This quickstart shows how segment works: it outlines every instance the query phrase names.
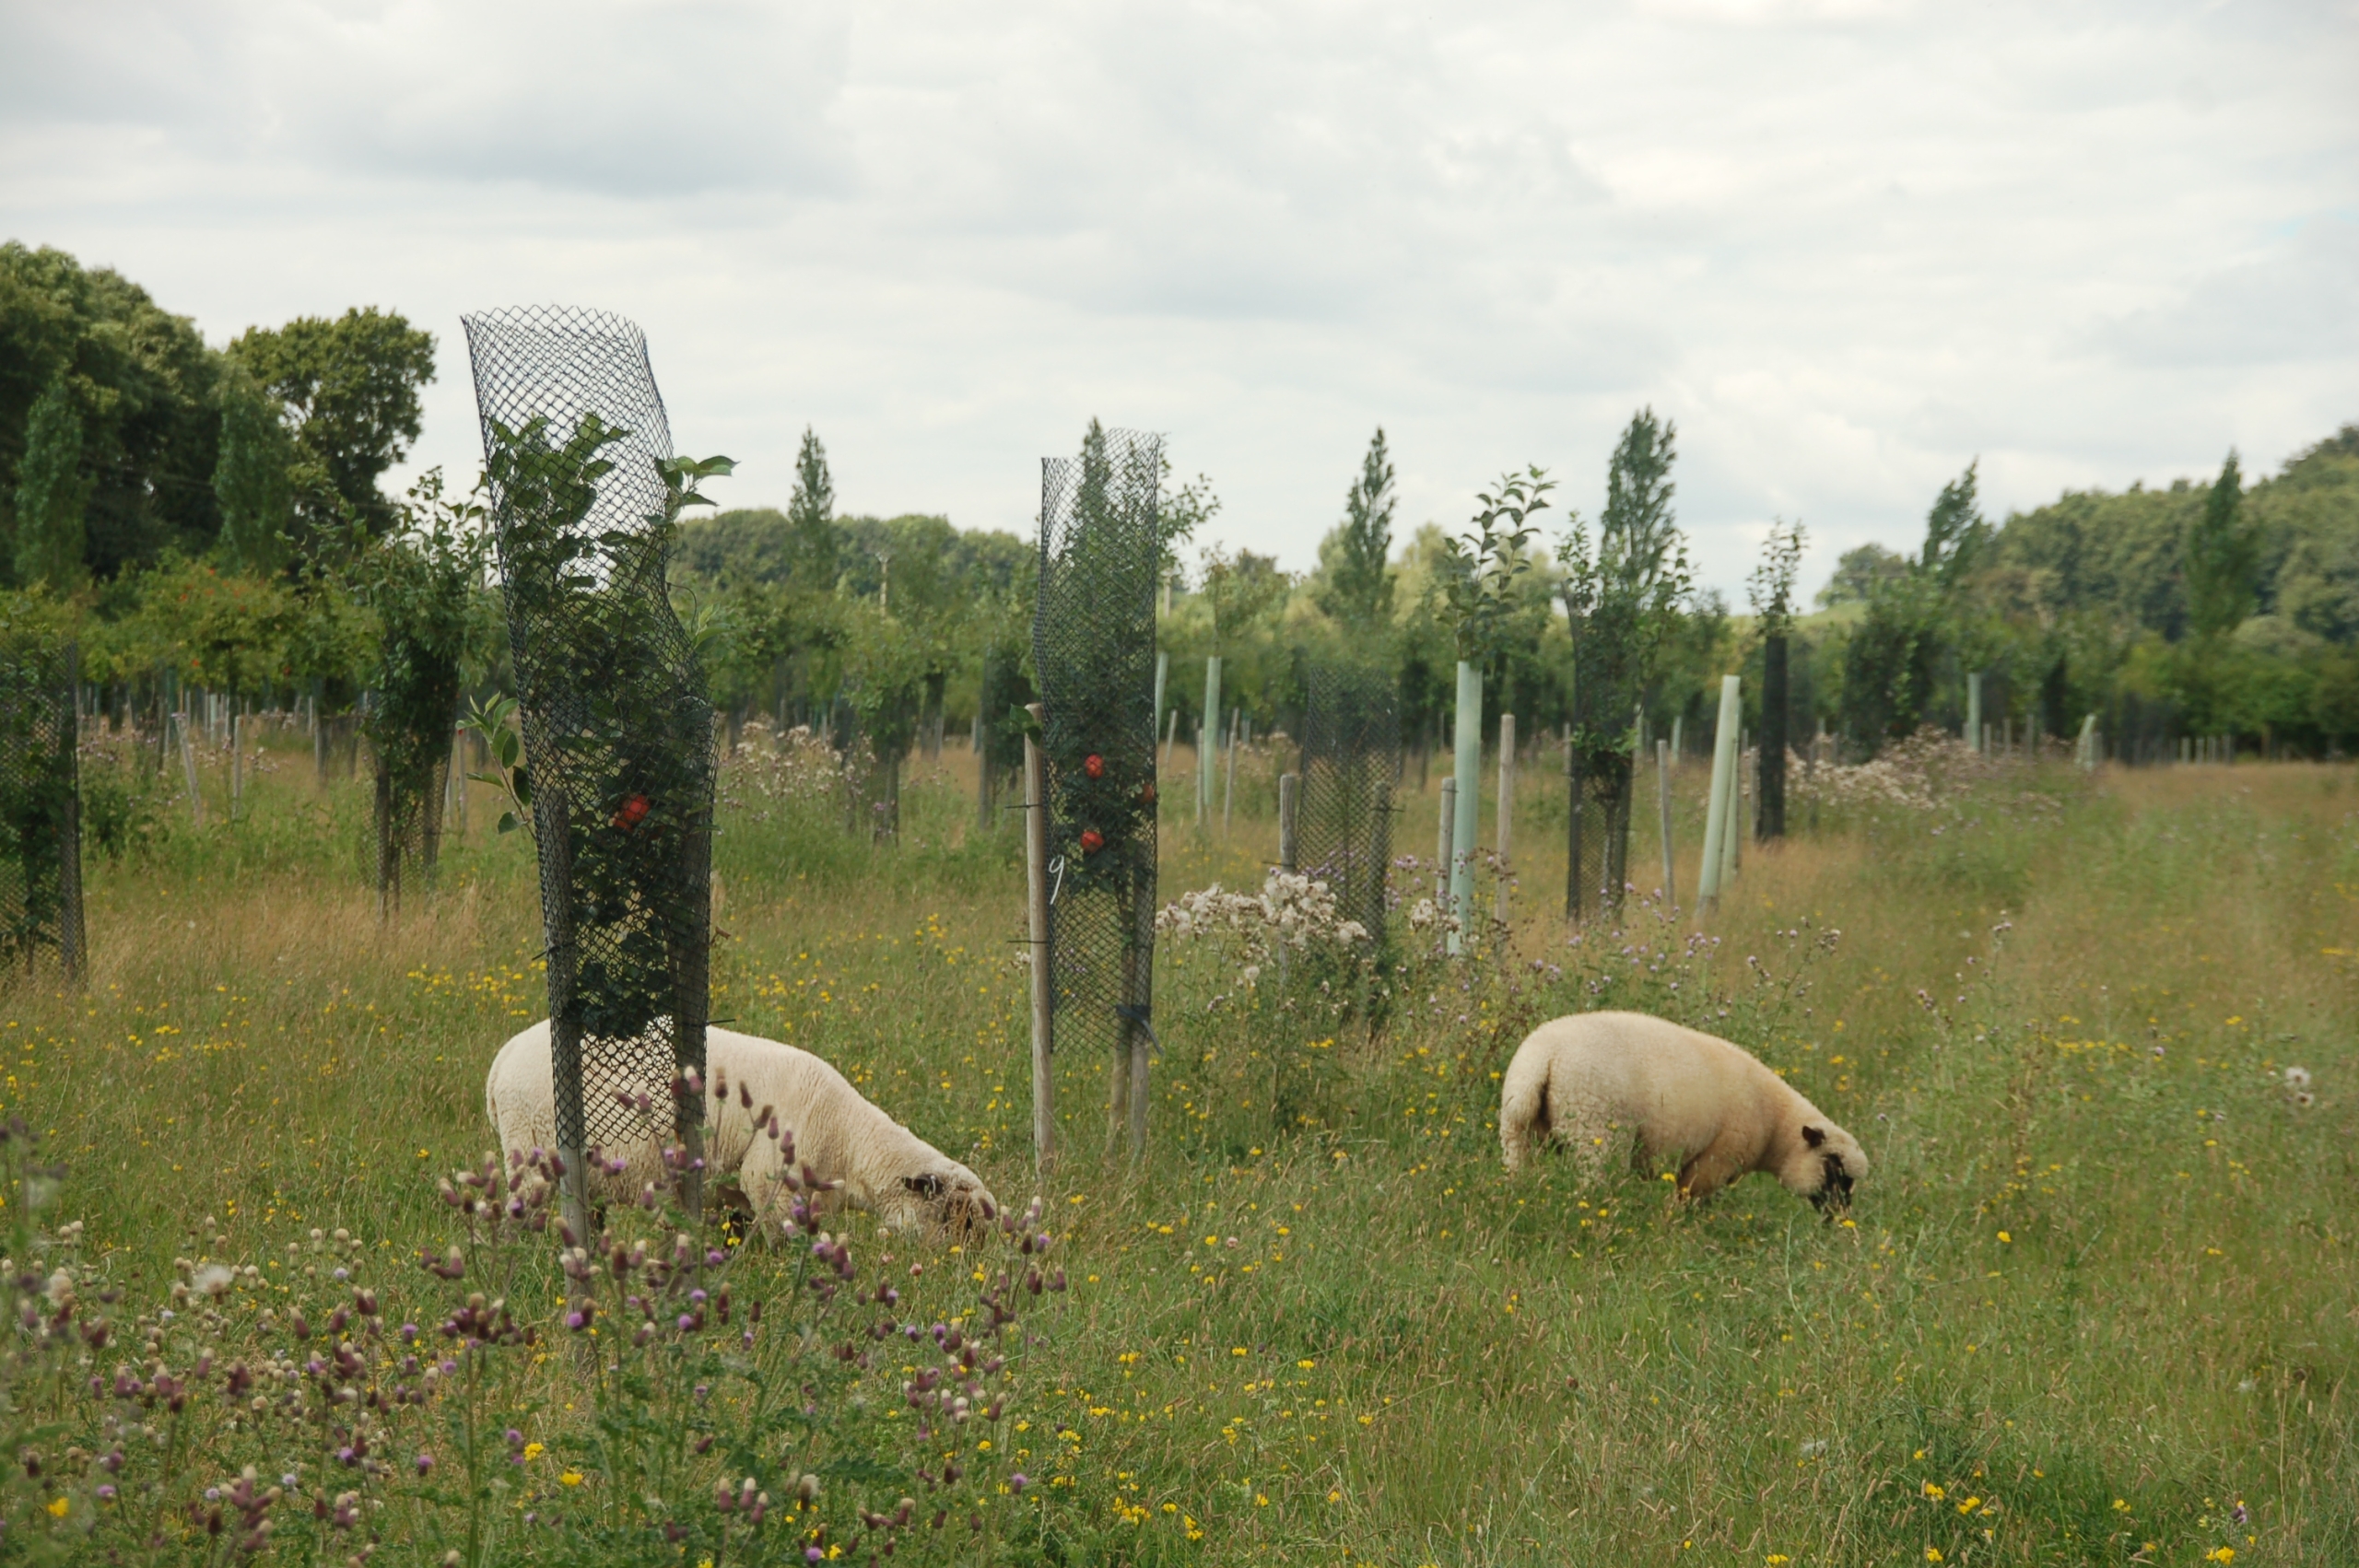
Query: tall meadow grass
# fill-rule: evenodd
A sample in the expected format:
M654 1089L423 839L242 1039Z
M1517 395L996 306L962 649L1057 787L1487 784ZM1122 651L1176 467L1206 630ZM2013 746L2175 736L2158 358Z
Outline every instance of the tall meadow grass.
M1680 887L1656 889L1660 858L1646 811L1630 860L1639 883L1619 921L1562 922L1561 780L1527 770L1508 921L1479 931L1473 957L1454 963L1402 921L1380 964L1314 942L1280 964L1249 962L1233 942L1166 939L1158 956L1153 1148L1142 1165L1100 1159L1106 1062L1058 1059L1062 1164L1036 1178L1030 1148L1019 825L978 820L969 763L912 764L898 843L874 843L816 766L752 749L731 766L715 856L721 893L714 1017L840 1065L893 1115L973 1166L1018 1211L1036 1195L1072 1291L1027 1311L1005 1411L908 1440L888 1389L827 1487L885 1513L948 1464L998 1478L929 1534L925 1510L901 1538L904 1558L1069 1562L1662 1563L2359 1562L2359 1454L2353 1442L2359 783L2350 767L2308 765L2107 773L1962 764L1916 796L1830 791L1790 810L1813 829L1774 848L1748 846L1734 890L1699 920L1691 907L1704 767L1676 777ZM29 1246L75 1252L112 1292L125 1330L72 1379L113 1379L136 1316L182 1376L198 1349L216 1365L269 1353L264 1314L326 1301L313 1233L345 1229L386 1292L442 1288L418 1267L464 1238L436 1182L483 1155L483 1071L500 1041L542 1014L531 846L478 797L436 888L382 921L362 879L366 799L361 786L314 787L291 744L252 782L238 821L161 802L163 826L122 861L88 872L89 984L79 995L23 980L0 996L1 1108L63 1174L20 1173L6 1197ZM1510 1179L1498 1165L1498 1074L1533 1024L1594 1006L1664 1012L1754 1049L1860 1139L1874 1162L1855 1209L1838 1224L1757 1176L1694 1209L1672 1198L1661 1171L1584 1188L1557 1159ZM461 1539L414 1478L380 1486L386 1506L348 1527L305 1511L269 1552L376 1562L567 1561L565 1539L519 1522L606 1489L583 1355L558 1352L569 1285L546 1235L520 1243L506 1306L543 1350L517 1357L498 1421L546 1456L499 1469L499 1533ZM104 1399L65 1400L18 1483L0 1557L72 1533L68 1560L215 1561L202 1489L229 1486L259 1433L218 1434L147 1536L106 1512ZM1165 897L1215 883L1256 893L1275 851L1273 760L1243 767L1233 830L1166 817ZM971 1321L997 1270L1029 1266L1005 1241L893 1246L856 1218L841 1227L939 1322ZM153 1316L174 1285L216 1262L236 1270L204 1346ZM739 1298L793 1302L807 1257L735 1258ZM850 1437L779 1430L760 1460L789 1482ZM711 1512L722 1452L684 1457L664 1505ZM1395 848L1430 857L1435 799L1411 792ZM294 1451L266 1457L263 1480L327 1461Z

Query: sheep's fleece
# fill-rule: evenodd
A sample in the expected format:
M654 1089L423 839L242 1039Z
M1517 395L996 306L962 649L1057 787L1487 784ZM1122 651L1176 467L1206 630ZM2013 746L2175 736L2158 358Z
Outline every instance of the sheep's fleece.
M1637 1158L1649 1163L1673 1153L1684 1158L1676 1183L1682 1195L1699 1199L1752 1170L1767 1171L1790 1190L1820 1205L1847 1205L1854 1184L1870 1166L1857 1141L1752 1055L1731 1043L1645 1014L1604 1012L1560 1018L1537 1027L1520 1046L1504 1078L1499 1126L1506 1165L1520 1170L1535 1145L1553 1136L1572 1148L1592 1176L1602 1176L1612 1153L1635 1131Z
M711 1026L707 1033L706 1167L715 1185L733 1179L759 1216L788 1200L784 1187L771 1178L780 1171L780 1143L757 1129L766 1108L792 1136L796 1164L839 1186L833 1200L875 1214L889 1231L949 1225L957 1231L997 1215L998 1203L975 1173L920 1139L863 1096L835 1068L814 1055L782 1043ZM486 1082L486 1111L506 1153L555 1147L550 1030L546 1019L511 1037L496 1056ZM630 1163L619 1178L593 1172L592 1182L616 1197L636 1197L651 1180L660 1180L659 1141L651 1117L645 1137L601 1153ZM612 1092L585 1084L586 1094Z

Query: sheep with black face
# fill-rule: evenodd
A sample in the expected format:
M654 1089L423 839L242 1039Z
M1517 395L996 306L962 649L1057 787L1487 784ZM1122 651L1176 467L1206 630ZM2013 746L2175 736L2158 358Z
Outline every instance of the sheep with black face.
M1627 1141L1641 1164L1676 1155L1684 1161L1675 1179L1682 1197L1699 1199L1747 1173L1763 1170L1832 1215L1847 1206L1870 1164L1857 1141L1755 1057L1730 1042L1649 1015L1607 1012L1560 1018L1536 1028L1519 1047L1503 1080L1499 1131L1508 1170L1520 1169L1535 1147L1552 1138L1569 1147L1592 1176L1603 1176L1610 1156Z
M734 1193L757 1221L770 1219L791 1198L781 1176L790 1166L833 1186L821 1203L873 1212L888 1231L941 1230L961 1235L997 1216L997 1200L972 1170L930 1145L861 1094L834 1067L812 1054L783 1043L711 1026L707 1032L705 1156L709 1185L724 1202ZM494 1059L486 1085L487 1113L507 1153L556 1147L549 1025L545 1019L511 1038ZM652 1116L641 1117L642 1134L599 1152L607 1160L626 1163L619 1175L593 1167L593 1188L626 1200L665 1177L660 1156L663 1133ZM614 1094L614 1085L585 1085L585 1094ZM667 1094L659 1084L651 1097L663 1105Z

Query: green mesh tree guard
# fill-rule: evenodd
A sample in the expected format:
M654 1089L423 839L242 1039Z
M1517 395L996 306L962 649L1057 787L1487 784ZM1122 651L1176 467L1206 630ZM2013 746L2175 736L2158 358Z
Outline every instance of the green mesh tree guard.
M42 627L0 624L0 985L12 977L38 975L52 963L69 983L80 980L84 965L76 690L78 672L76 645Z
M1401 748L1397 682L1388 671L1370 665L1317 660L1305 666L1300 797L1297 807L1296 869L1328 884L1344 919L1358 921L1380 947L1387 929L1387 883L1391 850L1392 789L1400 768Z
M681 498L659 466L672 457L667 421L640 332L619 316L537 307L466 317L530 782L544 913L558 1144L569 1152L628 1145L663 1133L655 1119L669 1098L671 1129L686 1146L695 1141L701 1096L676 1093L680 1074L703 1069L709 999L710 836L715 771L712 713L695 652L669 602L664 569Z
M1051 943L1058 1042L1127 1050L1150 1026L1156 851L1154 700L1159 438L1122 431L1100 431L1094 424L1080 458L1043 460L1039 545L1040 575L1034 626L1035 662L1044 713L1043 743L1049 776Z

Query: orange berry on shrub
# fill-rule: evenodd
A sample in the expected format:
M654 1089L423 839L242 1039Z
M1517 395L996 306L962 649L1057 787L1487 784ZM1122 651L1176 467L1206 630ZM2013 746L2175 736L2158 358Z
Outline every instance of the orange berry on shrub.
M1085 758L1084 768L1086 776L1094 779L1101 778L1104 772L1104 761L1102 755L1096 754L1091 754Z
M650 801L642 794L635 794L628 800L612 820L612 826L628 831L636 825L650 811Z
M1104 846L1104 837L1095 829L1086 829L1079 837L1086 853L1095 853Z

